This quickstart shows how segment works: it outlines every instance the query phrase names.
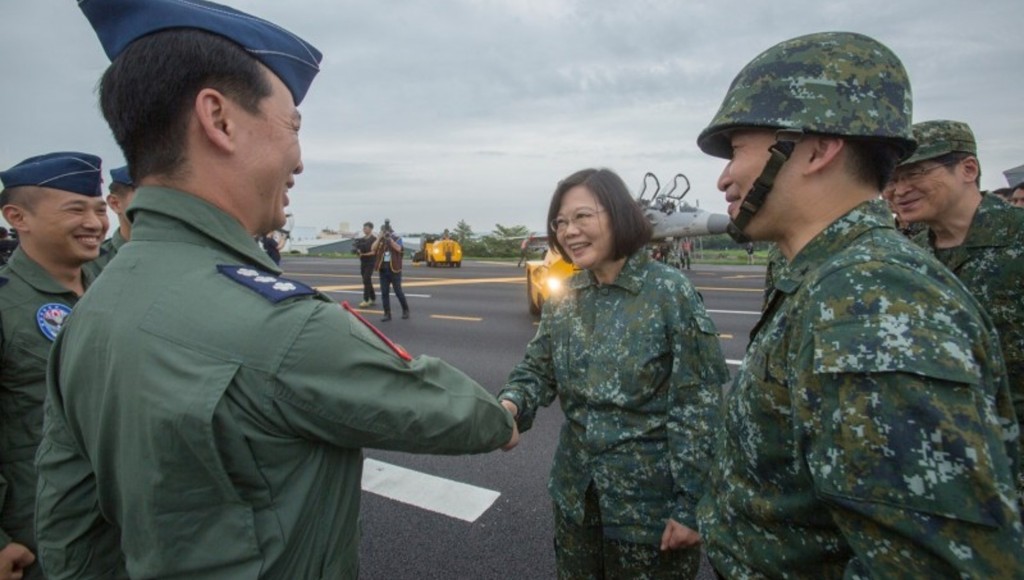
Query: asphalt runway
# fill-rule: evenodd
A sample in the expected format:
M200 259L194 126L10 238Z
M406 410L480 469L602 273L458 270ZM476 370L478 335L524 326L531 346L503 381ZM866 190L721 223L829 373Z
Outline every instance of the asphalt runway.
M366 449L365 456L370 460L457 482L501 494L481 515L470 521L446 514L445 510L408 504L366 490L362 495L361 578L372 580L445 579L554 578L551 503L545 486L562 419L560 410L553 407L539 412L533 429L524 434L517 449L476 456L447 457L405 454ZM406 265L402 281L412 314L410 320L399 319L400 307L392 295L393 321L380 323L381 303L360 312L412 355L435 356L452 363L493 393L498 392L535 332L537 319L529 315L524 272L512 263L467 261L458 269ZM750 330L757 321L763 294L764 266L714 266L697 264L685 272L704 297L705 304L718 328L725 357L735 372L746 345ZM315 286L341 302L346 300L354 307L363 299L357 261L298 257L284 257L284 276ZM476 493L459 488L431 504L471 502ZM428 486L416 479L412 486Z

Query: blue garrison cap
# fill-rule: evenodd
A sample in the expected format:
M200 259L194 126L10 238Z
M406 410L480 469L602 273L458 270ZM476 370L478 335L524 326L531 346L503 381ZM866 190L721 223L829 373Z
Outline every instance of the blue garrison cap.
M235 42L275 73L289 89L297 106L302 101L319 69L322 53L297 36L274 24L225 6L202 0L78 0L79 6L96 32L108 57L113 61L132 42L151 33L174 28L195 28L225 37Z
M116 168L110 170L110 174L112 183L119 183L130 187L134 187L134 183L131 177L127 166L124 166Z
M5 188L24 186L36 186L57 189L93 197L102 195L101 159L94 155L77 152L56 152L29 158L0 173L0 180Z

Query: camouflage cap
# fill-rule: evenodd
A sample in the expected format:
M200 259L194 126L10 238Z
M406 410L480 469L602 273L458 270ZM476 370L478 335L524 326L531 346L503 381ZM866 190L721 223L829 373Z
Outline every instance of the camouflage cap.
M707 154L728 159L732 156L727 132L739 128L780 129L888 141L900 148L902 158L908 156L915 148L911 132L912 104L911 86L905 68L895 54L880 42L861 34L846 32L822 32L799 37L777 44L762 53L745 66L733 81L719 110L708 127L698 136L697 145Z
M943 120L934 120L914 124L912 128L914 139L918 142L918 147L912 156L899 164L903 166L938 157L954 152L968 153L972 155L978 154L974 135L968 124L959 121Z

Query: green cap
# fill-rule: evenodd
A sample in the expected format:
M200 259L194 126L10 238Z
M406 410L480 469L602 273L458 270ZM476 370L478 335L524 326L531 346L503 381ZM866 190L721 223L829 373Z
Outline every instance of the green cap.
M915 147L911 132L912 104L911 86L905 68L893 52L878 41L861 34L846 32L824 32L798 37L778 44L763 52L743 68L732 83L719 110L709 125L698 137L697 144L707 154L728 159L732 155L728 131L740 128L764 128L853 137L890 142L899 148L902 157L910 156Z
M914 124L912 128L914 138L919 146L912 156L899 164L903 166L938 157L955 152L968 153L972 155L977 155L977 149L974 135L968 124L962 122L949 120L934 120Z

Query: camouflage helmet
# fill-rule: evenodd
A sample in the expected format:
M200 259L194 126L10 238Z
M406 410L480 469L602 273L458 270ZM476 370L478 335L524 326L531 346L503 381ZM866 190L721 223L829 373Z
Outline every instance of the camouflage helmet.
M977 148L974 135L969 125L963 122L947 120L933 120L914 124L912 128L914 138L919 146L911 156L899 164L903 166L955 152L966 153L977 156Z
M912 102L911 89L907 73L898 57L880 42L861 34L846 32L824 32L802 36L777 44L760 54L742 69L732 83L719 110L708 127L702 131L697 140L698 146L707 154L728 159L732 156L728 131L739 128L767 128L888 141L899 147L901 159L907 156L916 148L911 131Z

